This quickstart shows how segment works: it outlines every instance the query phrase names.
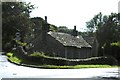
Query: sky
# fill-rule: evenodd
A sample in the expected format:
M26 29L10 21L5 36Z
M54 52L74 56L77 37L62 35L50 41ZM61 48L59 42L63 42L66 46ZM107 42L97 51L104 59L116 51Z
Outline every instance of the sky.
M53 24L59 27L60 26L65 26L69 28L69 29L73 29L75 24L76 26L78 31L82 31L86 30L86 22L93 18L94 16L95 15L99 13L100 12L102 12L103 15L108 15L112 13L112 12L114 13L118 13L118 3L120 0L23 0L26 2L31 2L31 4L34 4L37 8L33 10L31 14L29 15L32 17L42 17L44 20L44 16L47 16L48 20L48 23Z

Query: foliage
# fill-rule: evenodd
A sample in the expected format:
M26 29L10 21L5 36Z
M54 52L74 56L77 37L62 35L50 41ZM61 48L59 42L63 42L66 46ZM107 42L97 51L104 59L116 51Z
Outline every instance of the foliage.
M115 42L110 44L112 45L110 46L116 46L120 47L120 42Z
M93 32L98 29L98 28L102 26L102 13L101 12L99 13L93 17L90 21L86 22L86 27L87 27L89 32Z
M6 48L10 45L11 45L11 41L15 38L15 34L16 32L20 32L21 34L21 40L25 40L23 39L26 38L32 33L32 28L31 28L33 24L32 24L30 20L29 15L32 10L33 8L34 10L34 6L29 3L27 4L24 2L3 2L2 5L2 36L3 50L7 51L9 48L10 48L12 47ZM7 45L8 43L9 45Z
M73 30L71 29L69 29L65 26L59 26L57 30L59 32L65 33L72 34Z
M104 43L109 43L114 42L119 40L120 36L118 35L120 35L119 31L120 33L120 28L118 23L117 22L117 14L112 14L108 16L108 20L105 22L104 22L103 26L100 27L98 31L97 29L97 37L98 41L100 44L101 45L106 44ZM103 35L104 35L104 36L103 37Z
M6 54L8 56L8 60L9 60L14 63L19 64L22 62L21 59L17 58L19 57L14 56L14 54L10 52Z
M101 52L100 51L102 51L102 47L106 44L111 44L109 43L120 41L120 25L118 17L119 18L120 17L119 14L113 13L110 14L112 15L103 15L100 11L100 13L94 16L91 20L86 23L87 25L88 30L89 30L92 34L94 30L99 44L99 53L101 54L99 55L104 55L100 53L103 53Z
M16 40L16 42L18 45L25 46L27 45L27 43Z

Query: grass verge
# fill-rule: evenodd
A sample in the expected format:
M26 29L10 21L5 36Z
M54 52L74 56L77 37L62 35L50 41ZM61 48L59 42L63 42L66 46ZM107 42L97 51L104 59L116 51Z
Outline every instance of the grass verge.
M42 65L41 67L53 69L74 69L87 68L117 68L117 66L104 65L82 65L70 66L62 66L50 65Z
M19 64L23 61L17 57L13 55L14 54L10 52L6 54L8 58L8 60L14 63Z

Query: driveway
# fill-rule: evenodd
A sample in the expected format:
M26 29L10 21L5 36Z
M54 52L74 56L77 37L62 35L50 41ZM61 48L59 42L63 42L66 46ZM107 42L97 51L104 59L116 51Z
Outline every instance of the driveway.
M4 55L0 55L0 78L91 78L91 80L98 80L102 78L109 80L112 79L110 80L115 80L119 77L120 78L118 73L119 71L119 69L117 68L91 68L75 69L43 69L33 68L21 66L16 65L9 62L8 61L6 56Z

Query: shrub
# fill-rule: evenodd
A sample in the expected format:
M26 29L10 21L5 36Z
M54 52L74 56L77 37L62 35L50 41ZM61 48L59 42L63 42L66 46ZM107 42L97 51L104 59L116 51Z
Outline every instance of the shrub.
M110 46L116 46L120 47L120 42L115 42L110 44L112 45Z

